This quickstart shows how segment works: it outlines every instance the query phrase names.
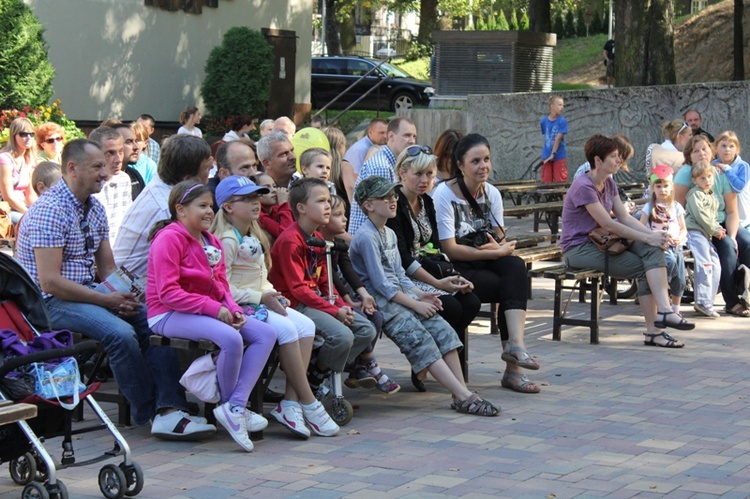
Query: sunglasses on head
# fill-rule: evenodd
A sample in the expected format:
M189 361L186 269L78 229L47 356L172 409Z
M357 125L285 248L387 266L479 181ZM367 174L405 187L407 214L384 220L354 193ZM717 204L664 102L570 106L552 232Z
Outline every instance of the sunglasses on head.
M683 125L678 132L678 136L679 135L686 129L690 127L688 123L686 122L684 122Z
M406 149L408 156L413 157L417 156L422 153L426 154L431 155L433 154L433 150L428 146L414 145L410 146Z
M18 135L23 138L27 138L29 137L34 138L35 136L35 132L19 132Z
M44 142L48 144L53 144L57 142L62 142L64 138L60 137L54 137L44 140Z

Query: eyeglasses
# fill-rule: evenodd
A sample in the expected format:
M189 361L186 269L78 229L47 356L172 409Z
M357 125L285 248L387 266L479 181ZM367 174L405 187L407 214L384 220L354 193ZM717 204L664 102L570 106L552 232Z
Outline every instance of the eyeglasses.
M43 141L48 144L53 144L57 142L62 142L64 138L60 137L52 137L45 140Z
M396 201L399 199L399 195L396 193L394 192L389 195L389 196L377 198L378 199L388 202Z
M680 135L685 129L690 128L689 124L686 122L684 122L683 125L678 132L677 136L678 135Z
M35 136L35 132L19 132L18 135L23 138L34 138Z
M413 157L417 156L422 153L426 154L431 155L433 154L433 150L428 146L414 145L410 146L406 149L408 156Z

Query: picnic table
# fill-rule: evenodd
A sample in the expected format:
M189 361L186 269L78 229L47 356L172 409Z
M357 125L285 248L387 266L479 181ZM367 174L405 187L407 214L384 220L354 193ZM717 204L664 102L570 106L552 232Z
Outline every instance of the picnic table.
M559 230L559 217L562 211L563 205L563 201L552 201L554 202L534 203L511 206L504 208L504 216L515 216L519 218L528 215L534 215L534 232L538 232L539 224L542 219L548 224L551 234L556 235Z

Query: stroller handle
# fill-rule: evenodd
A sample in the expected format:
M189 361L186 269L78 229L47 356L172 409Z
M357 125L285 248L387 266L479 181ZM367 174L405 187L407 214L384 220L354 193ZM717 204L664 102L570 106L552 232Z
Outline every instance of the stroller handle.
M0 366L0 377L4 377L5 375L21 366L37 362L58 358L75 356L89 351L94 352L98 349L98 345L96 341L91 340L87 340L65 348L46 350L27 355L16 357L6 358Z

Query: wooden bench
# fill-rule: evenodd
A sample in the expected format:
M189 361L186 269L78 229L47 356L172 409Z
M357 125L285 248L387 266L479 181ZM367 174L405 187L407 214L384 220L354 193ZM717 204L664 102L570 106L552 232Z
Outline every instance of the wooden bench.
M263 397L275 373L278 363L278 350L274 348L259 378L250 395L250 409L258 414L263 414ZM202 340L198 341L181 338L169 338L158 335L151 335L149 341L151 346L169 347L179 349L196 351L205 354L218 350L217 345L209 340ZM214 404L210 403L205 403L204 414L210 424L215 424L215 419L213 413ZM251 440L261 440L263 437L263 431L250 433Z
M602 289L601 282L605 274L599 270L589 269L572 269L563 264L557 266L534 270L530 271L530 277L541 277L555 280L555 286L553 316L553 340L561 341L561 326L566 325L590 327L590 344L599 344L599 324L600 304L602 297ZM590 316L588 320L568 318L566 316L567 309L573 294L577 289L579 293L579 301L585 303L585 290L591 290L591 297ZM565 307L563 307L563 297L566 290L570 291ZM575 281L572 286L566 285L565 281Z
M37 406L32 404L20 403L15 403L9 400L0 400L0 426L11 424L20 421L35 418L37 415Z
M524 204L524 205L511 206L504 208L504 216L514 216L520 218L529 215L534 215L534 232L538 232L539 224L543 217L546 221L552 234L558 234L559 226L558 220L563 208L563 201L552 201L554 202Z

